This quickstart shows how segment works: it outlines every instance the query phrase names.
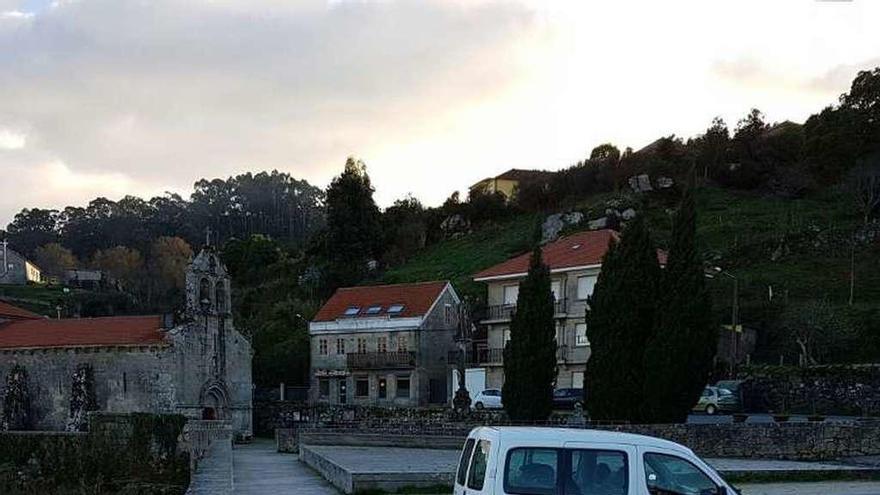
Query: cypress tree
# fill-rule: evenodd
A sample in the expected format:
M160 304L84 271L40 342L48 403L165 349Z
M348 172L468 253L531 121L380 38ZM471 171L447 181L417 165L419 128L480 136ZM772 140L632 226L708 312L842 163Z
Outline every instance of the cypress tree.
M673 219L673 229L668 261L662 277L655 334L646 348L645 358L647 374L644 391L645 403L650 406L650 422L684 422L691 408L697 401L710 376L717 344L717 334L711 314L711 299L705 284L703 264L696 245L696 212L692 186L687 190Z
M586 313L587 334L591 345L591 356L587 363L585 375L585 403L592 419L640 422L644 415L644 399L642 395L645 374L644 363L645 348L654 328L655 310L660 277L660 269L656 250L643 219L639 216L629 223L623 232L619 242L612 241L604 258L598 279Z
M517 421L535 421L546 420L552 412L552 400L556 374L556 352L554 308L549 269L543 262L540 247L536 247L532 253L528 275L520 284L516 312L511 320L510 339L504 350L504 369L505 379L502 392L504 406L510 418Z

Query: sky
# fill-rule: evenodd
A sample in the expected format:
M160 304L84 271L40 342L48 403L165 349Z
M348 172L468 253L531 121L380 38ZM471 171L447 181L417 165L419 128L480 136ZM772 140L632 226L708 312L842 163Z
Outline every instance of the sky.
M606 142L637 149L664 135L692 136L705 130L714 116L722 116L731 127L754 106L762 110L770 121L802 121L844 93L858 71L880 66L880 0L753 0L539 1L427 0L0 0L0 227L24 207L61 208L103 196L115 200L129 193L146 198L169 191L189 195L196 180L277 168L323 188L341 171L348 155L365 161L381 207L411 193L427 205L438 205L454 191L513 167L556 170L586 157L594 146Z

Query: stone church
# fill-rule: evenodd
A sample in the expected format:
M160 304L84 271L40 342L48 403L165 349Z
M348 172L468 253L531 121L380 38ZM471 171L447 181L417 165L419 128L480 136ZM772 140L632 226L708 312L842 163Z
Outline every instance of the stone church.
M30 399L30 415L34 429L61 430L68 424L71 413L70 401L74 375L84 364L92 368L94 393L98 410L113 413L139 412L179 413L191 418L229 420L240 437L252 436L252 348L249 341L235 329L231 315L230 278L212 247L206 247L194 258L186 269L186 308L177 322L169 316L133 316L69 319L46 319L18 308L0 303L0 388L4 387L11 368L17 364L25 368ZM4 397L0 393L0 407Z

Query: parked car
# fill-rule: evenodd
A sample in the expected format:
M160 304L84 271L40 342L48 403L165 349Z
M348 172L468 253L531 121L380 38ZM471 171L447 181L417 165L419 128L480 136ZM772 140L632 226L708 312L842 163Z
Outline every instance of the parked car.
M643 495L647 494L710 495L733 495L737 493L721 476L686 447L672 442L651 437L608 431L529 427L478 427L471 431L464 445L455 475L454 495L496 494L563 495Z
M584 392L582 388L562 388L554 391L553 398L553 409L575 409L579 403L583 407L584 397Z
M709 415L713 415L717 413L731 413L741 411L741 404L739 398L727 389L711 386L707 386L703 391L699 400L692 410L702 412L704 412Z
M474 408L479 409L502 409L502 403L501 390L495 389L486 389L479 393L473 400Z

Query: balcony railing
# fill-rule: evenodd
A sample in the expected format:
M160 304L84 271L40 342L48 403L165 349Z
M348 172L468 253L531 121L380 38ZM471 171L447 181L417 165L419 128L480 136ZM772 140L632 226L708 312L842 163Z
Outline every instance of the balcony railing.
M380 369L403 368L410 368L416 366L417 356L415 352L411 351L398 351L394 352L377 352L355 353L348 353L346 356L347 367L350 369Z
M468 350L465 357L465 365L470 366L493 365L503 364L503 348L482 348L474 351ZM557 346L556 356L558 362L563 363L569 359L570 348L567 345ZM461 351L450 351L448 354L448 363L455 366L459 361L461 355Z
M508 320L512 318L516 311L516 304L506 304L504 305L495 305L486 307L482 320L484 321L491 320ZM562 299L554 302L554 315L565 315L567 310L566 300Z

